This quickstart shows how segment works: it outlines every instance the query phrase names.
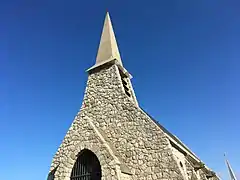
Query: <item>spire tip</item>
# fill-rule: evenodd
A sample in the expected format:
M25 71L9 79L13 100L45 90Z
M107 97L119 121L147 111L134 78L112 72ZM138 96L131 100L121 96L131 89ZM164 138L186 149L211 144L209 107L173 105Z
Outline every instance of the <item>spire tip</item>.
M105 10L107 10L106 14L103 28L100 42L99 46L96 60L96 64L100 64L102 62L111 60L116 59L119 64L122 65L121 57L119 52L117 43L112 25L111 20L108 9Z

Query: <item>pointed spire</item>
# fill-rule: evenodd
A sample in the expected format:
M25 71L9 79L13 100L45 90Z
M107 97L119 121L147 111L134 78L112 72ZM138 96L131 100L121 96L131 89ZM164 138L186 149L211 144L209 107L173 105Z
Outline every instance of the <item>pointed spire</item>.
M230 179L233 180L237 180L237 179L230 165L230 164L227 159L225 153L224 155L226 160L226 164L230 175Z
M117 61L121 66L122 64L122 63L115 36L112 25L109 13L107 11L103 28L100 42L97 55L96 62L95 66L102 64L105 62L110 61L114 59L117 59Z

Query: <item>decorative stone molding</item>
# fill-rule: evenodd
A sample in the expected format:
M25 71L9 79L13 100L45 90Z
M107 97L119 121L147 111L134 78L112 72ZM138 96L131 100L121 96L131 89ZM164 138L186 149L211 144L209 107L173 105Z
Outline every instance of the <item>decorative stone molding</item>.
M109 179L114 177L116 179L120 179L121 174L120 167L120 163L116 157L114 156L109 148L106 144L97 130L91 122L89 118L85 117L86 118L81 118L78 116L72 125L63 141L62 145L58 151L60 155L54 158L52 167L54 167L54 161L58 162L58 167L55 173L55 180L69 180L70 178L71 172L75 162L77 159L78 155L83 149L87 149L93 152L97 157L100 163L102 171L102 179Z

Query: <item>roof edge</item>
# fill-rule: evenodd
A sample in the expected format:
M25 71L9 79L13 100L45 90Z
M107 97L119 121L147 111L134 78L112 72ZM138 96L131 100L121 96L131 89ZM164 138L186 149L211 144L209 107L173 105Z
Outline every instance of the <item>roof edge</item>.
M189 160L195 164L197 164L203 168L206 173L210 176L215 176L219 178L214 171L213 171L204 164L191 150L174 135L171 133L156 120L150 115L140 107L139 108L158 126L164 133L165 133L170 141L170 143L174 144L175 148L177 147L180 151L180 152L184 152L183 153Z

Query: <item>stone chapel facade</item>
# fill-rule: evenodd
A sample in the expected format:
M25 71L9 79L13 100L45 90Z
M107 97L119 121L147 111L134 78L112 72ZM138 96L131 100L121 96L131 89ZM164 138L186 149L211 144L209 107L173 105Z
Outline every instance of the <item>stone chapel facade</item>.
M89 75L81 109L76 116L53 159L48 177L48 180L147 180L215 180L219 179L213 171L211 170L175 136L169 132L142 109L139 106L130 80L131 76L127 70L123 66L111 22L109 13L107 13L105 20L99 47L95 65L87 71Z

